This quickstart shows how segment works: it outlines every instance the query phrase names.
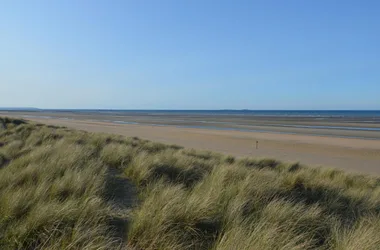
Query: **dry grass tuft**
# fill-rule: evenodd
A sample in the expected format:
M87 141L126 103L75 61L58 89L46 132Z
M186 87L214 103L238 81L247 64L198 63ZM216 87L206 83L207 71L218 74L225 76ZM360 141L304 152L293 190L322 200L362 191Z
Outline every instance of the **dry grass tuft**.
M288 164L269 159L239 159L214 153L185 149L175 145L166 145L147 141L136 138L80 132L58 127L30 124L20 120L0 118L0 249L215 249L379 249L380 242L380 178L373 176L356 175L333 169L309 168L298 163ZM136 189L139 196L134 198Z

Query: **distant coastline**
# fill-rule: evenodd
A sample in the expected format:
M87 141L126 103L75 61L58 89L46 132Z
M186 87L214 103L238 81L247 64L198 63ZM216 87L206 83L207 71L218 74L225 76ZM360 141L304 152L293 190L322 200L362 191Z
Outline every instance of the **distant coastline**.
M148 109L41 109L32 107L8 108L4 108L0 107L0 111L17 111L21 112L26 111L26 112L31 111L46 113L47 112L59 112L82 113L107 113L112 114L116 113L149 114L155 115L164 114L180 114L187 115L185 114L202 115L237 115L258 116L281 117L320 117L324 118L335 117L380 117L380 110L267 110L231 109L209 110L168 110L164 109L160 110Z

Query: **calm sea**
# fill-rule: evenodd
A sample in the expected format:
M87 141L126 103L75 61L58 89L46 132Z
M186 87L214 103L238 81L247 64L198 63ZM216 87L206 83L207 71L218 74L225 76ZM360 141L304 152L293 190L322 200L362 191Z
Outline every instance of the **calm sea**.
M260 116L285 117L323 117L327 118L331 117L355 117L380 118L380 110L116 110L81 109L60 109L58 110L41 110L39 111L56 112L63 112L86 113L128 113L151 114L180 114L184 115L188 114L193 115L233 115Z

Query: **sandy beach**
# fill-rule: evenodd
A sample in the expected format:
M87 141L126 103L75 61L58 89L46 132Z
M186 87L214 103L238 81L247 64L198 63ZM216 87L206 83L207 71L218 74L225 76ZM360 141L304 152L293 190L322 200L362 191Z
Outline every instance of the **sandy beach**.
M23 117L28 116L28 120L41 123L58 125L91 132L100 132L140 137L141 138L164 143L175 144L190 148L209 150L241 157L249 156L262 158L267 157L289 162L298 162L312 166L319 166L334 167L356 172L374 174L380 174L380 140L373 139L341 138L342 130L325 129L326 135L318 135L322 129L300 128L292 128L288 135L283 129L278 134L278 127L272 128L273 132L260 132L195 128L180 127L172 125L165 126L142 124L125 124L108 121L96 120L84 116L74 115L70 117L66 114L50 114L43 118L17 113L0 113L1 116ZM364 134L376 138L380 133L376 131L357 131L347 130L351 135L360 137ZM261 125L267 130L269 126ZM256 149L256 141L258 141L258 149ZM143 117L139 120L147 119Z

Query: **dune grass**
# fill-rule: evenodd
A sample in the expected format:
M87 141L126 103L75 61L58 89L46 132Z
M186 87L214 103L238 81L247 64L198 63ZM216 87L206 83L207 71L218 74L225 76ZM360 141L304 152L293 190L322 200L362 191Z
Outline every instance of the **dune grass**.
M166 145L138 139L112 135L87 133L0 117L0 249L221 249L380 249L380 178L373 176L357 175L334 169L310 168L297 163L289 164L269 159L240 159L210 152L192 150L173 145ZM138 192L138 197L129 197L134 195L130 184L120 187L124 180L134 184Z

